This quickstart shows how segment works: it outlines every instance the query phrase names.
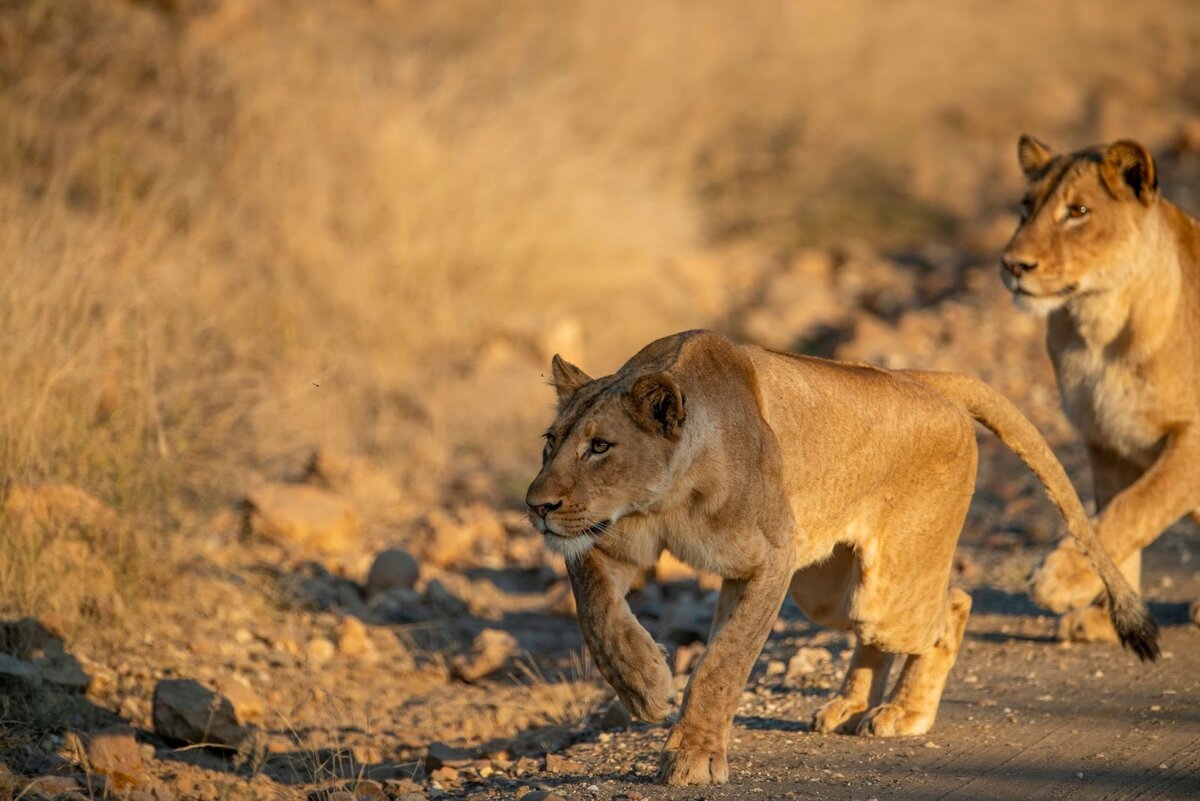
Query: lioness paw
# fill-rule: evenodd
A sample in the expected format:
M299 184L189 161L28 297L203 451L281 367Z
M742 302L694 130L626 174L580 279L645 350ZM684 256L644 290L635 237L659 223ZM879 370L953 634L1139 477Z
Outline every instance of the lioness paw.
M885 703L868 711L857 726L857 734L870 737L914 736L927 733L932 726L934 718L928 713L909 710L897 704Z
M1081 554L1071 541L1066 541L1048 555L1041 565L1034 572L1031 583L1031 596L1037 604L1058 613L1088 605L1104 590L1104 585L1093 572L1085 557Z
M833 733L844 727L853 727L861 713L865 710L865 706L861 704L853 704L843 697L835 697L817 710L812 719L811 726L813 731L823 734Z
M641 670L624 674L620 683L614 685L620 699L632 716L650 722L660 722L669 715L674 694L673 678L670 670L662 659L658 658L648 664L642 665Z
M1118 637L1107 610L1098 606L1089 606L1067 612L1058 622L1058 637L1060 641L1083 642L1096 642L1113 643L1118 642Z
M729 776L727 758L724 750L711 750L687 748L668 748L661 753L658 777L659 783L676 786L722 784L727 783Z

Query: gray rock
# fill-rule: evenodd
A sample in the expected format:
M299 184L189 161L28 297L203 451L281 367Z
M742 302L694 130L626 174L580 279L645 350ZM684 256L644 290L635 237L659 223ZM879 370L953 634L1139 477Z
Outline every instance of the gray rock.
M155 688L152 705L152 718L155 732L165 739L192 744L211 744L237 747L250 731L239 723L233 706L229 699L192 679L169 679L160 681Z
M29 687L39 687L42 683L41 671L38 666L7 654L0 653L0 685L9 684L17 684Z
M369 571L366 581L365 588L368 596L373 596L396 589L413 590L419 577L419 564L413 556L403 549L392 548L383 551L377 555Z

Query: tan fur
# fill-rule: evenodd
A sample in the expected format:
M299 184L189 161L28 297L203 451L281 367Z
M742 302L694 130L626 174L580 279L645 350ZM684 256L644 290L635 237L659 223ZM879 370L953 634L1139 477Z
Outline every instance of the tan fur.
M1002 275L1020 307L1048 312L1047 347L1057 375L1064 410L1087 444L1099 516L1096 526L1100 541L1136 588L1140 579L1140 550L1181 517L1200 508L1200 224L1159 194L1155 162L1144 147L1129 140L1059 156L1031 137L1021 137L1018 156L1029 182L1024 216L1004 254ZM1034 577L1033 592L1036 601L1058 612L1090 604L1102 589L1099 581L1071 543L1065 542L1047 558ZM1070 613L1059 629L1064 638L1110 641L1115 636L1103 613L1083 609ZM1086 206L1087 214L1070 217L1071 206Z
M726 742L742 690L787 592L818 623L854 631L859 642L841 691L816 714L813 726L822 733L848 727L863 735L919 735L932 727L946 678L959 649L971 602L964 592L948 590L953 550L973 492L977 453L972 418L982 421L1031 465L1112 588L1114 615L1143 654L1153 649L1153 632L1137 628L1146 622L1145 608L1095 542L1086 514L1061 467L1034 428L1006 400L977 380L956 374L900 372L787 355L732 343L714 332L689 332L651 343L614 375L594 380L555 356L553 368L560 412L548 431L543 468L527 492L531 520L553 549L566 554L583 636L599 669L634 714L653 721L666 717L674 689L662 653L623 600L638 567L651 565L665 548L686 564L723 577L709 644L687 687L681 713L662 754L660 779L671 784L707 784L727 781ZM897 687L884 698L887 668L907 656Z

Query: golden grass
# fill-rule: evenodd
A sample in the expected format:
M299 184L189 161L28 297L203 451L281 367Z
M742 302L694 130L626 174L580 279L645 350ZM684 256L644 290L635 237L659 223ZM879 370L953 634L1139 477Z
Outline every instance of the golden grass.
M68 480L118 508L152 543L237 500L251 476L292 472L317 443L369 454L399 477L412 497L429 499L466 464L486 466L513 497L538 454L535 439L551 400L539 382L547 352L566 343L591 371L610 369L647 338L718 317L699 297L721 297L720 260L687 270L693 254L717 242L747 238L777 247L850 238L899 245L943 237L956 226L1010 200L988 184L1016 185L1010 150L1019 130L1075 139L1101 131L1088 103L1112 85L1169 122L1185 112L1198 12L1195 3L1152 0L1130 20L1119 3L948 4L935 14L922 5L688 2L324 2L129 3L122 0L0 3L0 483ZM36 612L46 602L21 584L53 578L18 565L21 546L0 521L0 541L8 541L0 611Z

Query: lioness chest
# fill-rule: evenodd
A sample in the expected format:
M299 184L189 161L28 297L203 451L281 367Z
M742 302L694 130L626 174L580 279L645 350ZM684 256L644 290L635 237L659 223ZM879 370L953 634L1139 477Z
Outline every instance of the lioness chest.
M1166 432L1163 428L1162 397L1154 382L1142 369L1107 357L1104 350L1075 339L1051 348L1064 411L1075 427L1088 442L1115 452L1136 464L1147 466L1151 463Z

